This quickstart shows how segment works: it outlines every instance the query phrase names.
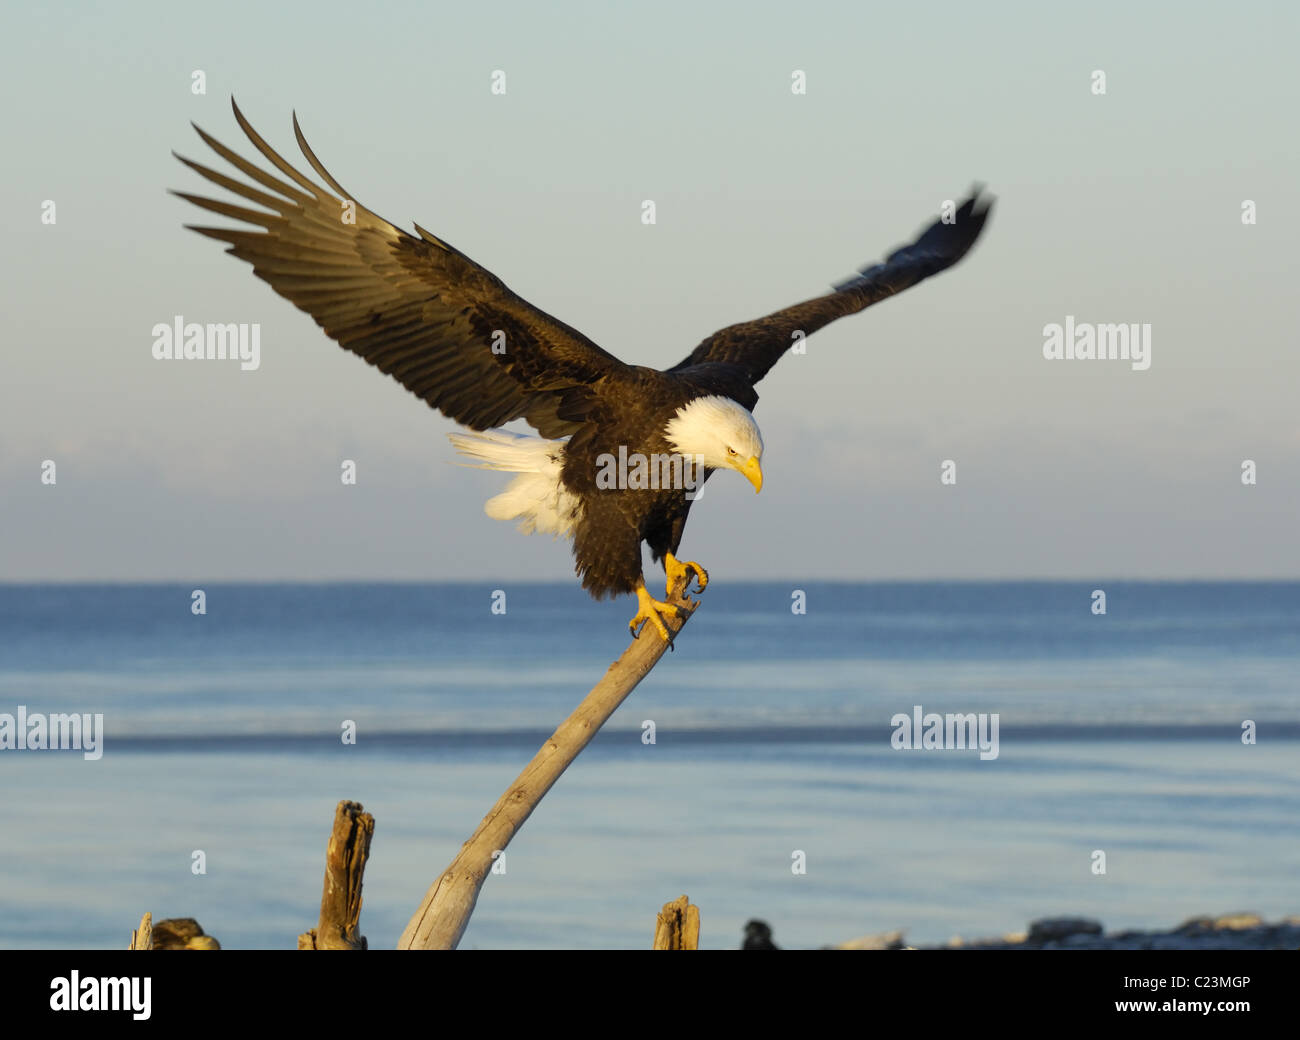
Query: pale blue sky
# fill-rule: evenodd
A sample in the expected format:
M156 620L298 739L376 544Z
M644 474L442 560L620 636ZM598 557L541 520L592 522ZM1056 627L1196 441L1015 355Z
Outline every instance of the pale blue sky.
M723 578L1300 577L1300 451L1294 241L1298 212L1296 5L962 4L235 4L7 5L3 28L5 359L0 401L0 580L118 579L565 578L573 572L566 545L521 536L481 512L503 478L452 466L451 423L334 343L215 243L180 229L199 215L165 188L217 193L171 158L171 149L220 167L187 125L191 120L248 154L228 107L232 92L259 131L296 162L289 115L295 108L318 156L357 199L403 227L416 220L493 270L517 291L631 362L670 366L712 330L811 296L908 238L976 179L1000 199L984 242L956 269L812 337L806 357L787 357L760 386L766 481L762 496L728 473L714 480L690 521L682 550ZM262 368L152 360L150 328L178 313L188 320L262 323ZM1154 364L1044 361L1042 327L1070 314L1080 321L1151 323ZM340 485L340 459L358 461L359 485ZM940 487L939 463L957 460L958 485ZM1240 484L1244 458L1258 462L1258 486ZM791 95L791 70L807 71L808 95ZM658 224L640 224L641 200L656 200ZM39 483L45 458L58 462L57 486ZM1241 225L1242 200L1258 203L1258 225ZM207 96L190 93L191 70L206 71ZM489 93L492 70L506 71L507 95ZM57 225L40 224L43 199L57 202ZM1090 93L1092 70L1106 71L1107 95Z

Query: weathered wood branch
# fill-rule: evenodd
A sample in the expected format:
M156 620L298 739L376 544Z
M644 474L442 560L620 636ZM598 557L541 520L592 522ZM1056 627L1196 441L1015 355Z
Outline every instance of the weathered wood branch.
M428 890L421 905L399 939L398 949L453 949L459 943L476 904L478 893L493 863L494 854L503 850L552 786L602 726L663 655L669 646L647 625L568 718L557 729L501 797L457 855ZM664 619L671 637L675 638L699 604L685 595L690 583L689 578L677 582L669 601L679 608L679 616Z
M653 946L653 950L698 950L700 923L699 907L691 903L686 895L682 895L676 900L665 904L657 917Z
M363 877L374 829L374 819L358 802L342 801L338 804L327 852L323 891L318 927L299 936L298 949L333 950L367 949L367 941L359 932Z
M152 912L144 912L139 929L133 930L128 950L152 950Z

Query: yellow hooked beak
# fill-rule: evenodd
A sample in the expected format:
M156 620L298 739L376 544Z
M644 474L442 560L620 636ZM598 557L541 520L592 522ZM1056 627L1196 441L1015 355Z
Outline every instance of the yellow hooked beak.
M749 480L754 487L756 494L760 492L763 484L763 476L758 457L750 457L743 467L740 468L740 472Z

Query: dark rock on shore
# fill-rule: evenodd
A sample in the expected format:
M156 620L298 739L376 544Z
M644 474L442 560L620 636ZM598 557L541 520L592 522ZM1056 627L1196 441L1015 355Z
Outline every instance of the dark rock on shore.
M773 942L771 928L766 922L756 919L752 919L746 924L741 950L776 950L780 948Z

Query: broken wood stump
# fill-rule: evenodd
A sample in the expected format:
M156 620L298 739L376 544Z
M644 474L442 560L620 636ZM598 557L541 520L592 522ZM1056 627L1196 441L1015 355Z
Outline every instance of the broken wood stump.
M657 917L653 946L653 950L698 950L700 923L699 908L690 902L686 895L681 895L678 899L665 904Z
M333 827L327 848L326 866L318 927L298 936L298 950L365 950L368 942L359 932L359 918L362 906L362 887L364 871L374 830L374 817L365 812L361 804L343 800L337 806Z

